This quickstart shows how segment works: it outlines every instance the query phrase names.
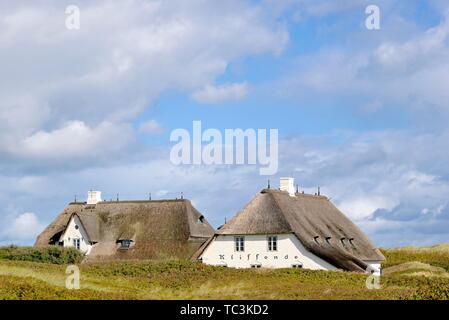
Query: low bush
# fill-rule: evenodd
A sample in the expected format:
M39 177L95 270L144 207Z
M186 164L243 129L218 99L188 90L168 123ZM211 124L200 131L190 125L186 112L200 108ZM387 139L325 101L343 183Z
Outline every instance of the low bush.
M84 255L77 250L73 248L67 248L56 246L51 246L39 248L33 247L25 247L10 246L6 247L0 247L0 259L9 260L14 260L38 262L46 263L59 264L76 264L81 262L84 256Z

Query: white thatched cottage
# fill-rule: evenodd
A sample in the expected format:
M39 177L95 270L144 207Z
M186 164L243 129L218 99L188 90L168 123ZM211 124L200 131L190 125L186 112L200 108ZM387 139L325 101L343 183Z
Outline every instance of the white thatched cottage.
M188 199L141 201L102 201L100 191L90 191L86 202L71 202L37 238L35 246L57 245L68 247L74 247L85 253L90 261L124 259L138 259L168 257L189 258L215 232L203 215L194 208Z
M240 268L257 268L261 267L276 268L286 268L290 267L331 270L341 269L351 271L369 271L380 275L381 262L385 259L381 252L374 246L363 232L332 204L328 198L319 194L311 195L295 192L293 178L281 178L280 190L264 189L258 194L239 212L226 224L219 229L197 252L193 257L207 264Z

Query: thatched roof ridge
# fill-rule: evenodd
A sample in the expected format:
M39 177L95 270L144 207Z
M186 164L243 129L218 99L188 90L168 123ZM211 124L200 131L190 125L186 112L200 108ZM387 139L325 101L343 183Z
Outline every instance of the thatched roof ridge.
M113 256L117 254L121 257L144 258L150 258L158 255L190 257L202 243L214 234L214 230L200 212L197 211L188 199L179 199L175 200L118 201L104 201L94 205L88 205L84 203L72 203L38 236L35 246L41 246L48 245L54 238L58 238L58 234L66 229L71 217L75 215L79 217L91 241L98 242L92 249L88 259L97 256ZM116 242L122 240L134 240L135 244L130 250L118 253Z
M219 235L244 235L293 233L308 250L337 267L353 271L364 271L368 265L365 261L385 260L384 256L371 242L364 233L324 196L312 195L297 193L292 197L287 192L271 189L264 189L258 194L224 226L215 233Z

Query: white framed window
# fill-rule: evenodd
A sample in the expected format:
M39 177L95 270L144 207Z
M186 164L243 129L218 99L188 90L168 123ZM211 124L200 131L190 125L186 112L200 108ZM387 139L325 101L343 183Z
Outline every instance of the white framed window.
M278 247L278 237L276 236L269 236L267 237L268 243L268 251L277 251Z
M243 252L244 250L244 237L242 236L238 236L234 238L235 242L235 251L239 252Z
M80 250L80 239L75 238L74 240L73 238L73 246L78 250Z

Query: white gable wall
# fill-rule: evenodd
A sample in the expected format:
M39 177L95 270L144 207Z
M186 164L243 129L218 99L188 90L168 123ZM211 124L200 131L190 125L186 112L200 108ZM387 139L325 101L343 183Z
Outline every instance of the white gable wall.
M363 261L368 264L367 273L372 273L377 276L380 276L381 274L381 261Z
M74 247L73 239L80 239L80 251L86 254L89 254L92 247L91 243L85 230L78 216L74 215L70 220L68 225L65 231L61 237L59 241L63 241L63 247ZM78 229L75 227L78 226Z
M337 268L305 249L305 248L294 234L278 234L277 251L268 251L268 235L244 235L245 239L245 247L243 252L235 252L235 243L233 235L219 235L210 243L201 256L203 263L211 265L225 265L229 267L240 268L249 268L254 264L259 264L263 267L270 268L290 268L294 264L302 263L303 268L322 270L337 270Z

